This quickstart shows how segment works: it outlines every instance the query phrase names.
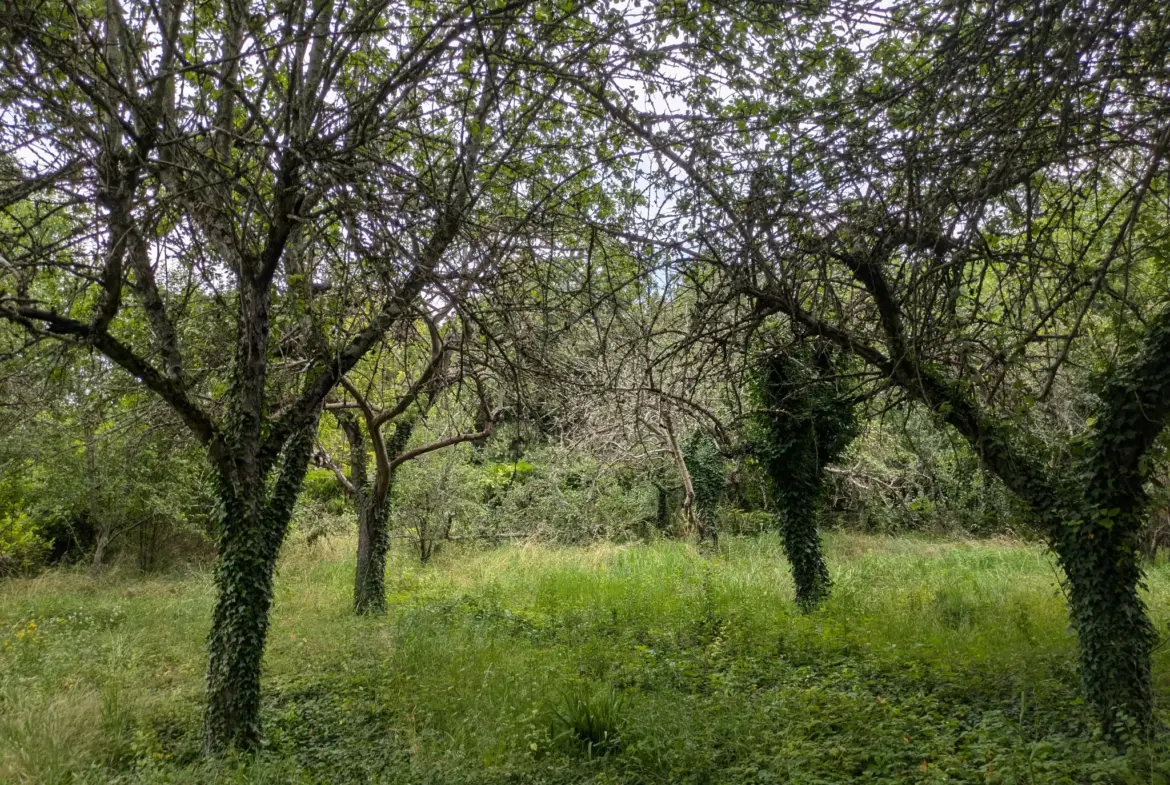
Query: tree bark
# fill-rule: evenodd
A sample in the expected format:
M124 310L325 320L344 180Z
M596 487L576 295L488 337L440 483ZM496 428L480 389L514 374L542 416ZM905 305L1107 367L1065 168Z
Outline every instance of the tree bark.
M1079 457L1068 466L1052 471L1013 446L1008 425L984 415L953 385L930 372L916 368L919 396L965 436L984 464L1030 506L1036 523L1057 555L1067 580L1070 620L1078 636L1081 677L1085 694L1107 735L1121 741L1128 731L1141 736L1153 723L1151 655L1156 635L1139 592L1144 575L1138 560L1139 536L1146 506L1141 457L1166 423L1170 385L1170 314L1163 314L1147 336L1141 356L1117 374L1106 388L1093 431L1074 446Z
M688 534L693 531L698 535L700 544L703 538L703 530L694 509L694 503L695 495L691 476L682 451L675 434L673 421L667 404L663 400L660 411L663 422L661 430L680 476L683 493L681 505L684 520L684 524L688 530Z
M263 475L242 478L219 476L223 517L219 533L219 554L215 576L217 595L210 636L204 742L208 754L229 748L252 750L260 743L260 678L273 595L273 582L277 558L288 528L293 506L309 461L312 435L316 428L315 421L293 439L285 451L283 467L272 491L267 493Z
M385 592L385 567L389 544L388 519L388 504L384 501L379 504L376 500L368 498L358 503L358 516L359 520L357 562L355 574L354 609L359 614L380 614L386 611Z

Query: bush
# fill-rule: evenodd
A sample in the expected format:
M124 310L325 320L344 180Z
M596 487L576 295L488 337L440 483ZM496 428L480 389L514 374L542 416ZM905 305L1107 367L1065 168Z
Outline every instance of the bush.
M725 512L723 523L723 533L737 536L756 535L775 530L777 525L775 517L772 513L762 510L750 510L730 509Z
M32 571L42 566L52 543L44 539L30 518L23 513L2 513L0 517L0 577L7 577Z
M300 493L301 499L311 505L319 507L331 515L338 515L348 512L350 508L349 500L344 490L337 480L332 471L325 469L309 469L304 477Z
M560 543L581 543L599 539L630 540L645 536L646 522L654 518L657 499L655 487L649 482L633 483L621 467L613 467L584 454L553 447L538 447L512 462L498 461L477 464L467 461L468 447L434 452L403 466L396 476L391 505L392 526L409 538L448 536L493 539L525 537Z
M834 525L871 532L894 533L911 531L954 532L975 536L1024 533L1021 504L998 479L984 470L977 456L959 436L933 423L928 413L915 406L886 419L871 422L826 476L826 511Z

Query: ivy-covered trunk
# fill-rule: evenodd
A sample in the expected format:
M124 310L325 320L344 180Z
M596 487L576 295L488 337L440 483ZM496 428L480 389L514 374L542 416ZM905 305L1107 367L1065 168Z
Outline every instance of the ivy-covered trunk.
M1154 723L1150 657L1156 636L1140 595L1142 572L1138 559L1140 530L1146 513L1145 456L1170 419L1170 312L1169 308L1152 319L1139 351L1117 369L1100 392L1101 402L1089 432L1072 443L1075 458L1064 473L1056 474L1014 445L1009 423L984 415L957 384L917 365L910 383L903 383L966 437L986 465L1034 509L1067 577L1071 620L1079 639L1081 673L1085 694L1108 735L1124 743L1130 729L1141 737Z
M1139 592L1142 576L1137 557L1137 521L1113 521L1108 527L1086 520L1075 528L1069 526L1054 544L1067 578L1071 619L1078 636L1081 673L1087 699L1098 715L1107 734L1123 740L1131 732L1141 735L1148 726L1153 707L1151 672L1151 651L1157 636Z
M205 721L205 742L209 752L234 747L242 749L253 749L260 740L259 705L261 667L266 640L276 558L284 528L283 523L271 519L262 508L249 512L238 506L227 511L216 572L217 601L213 617L209 648L209 664L207 680L208 700Z
M807 613L828 598L831 582L826 562L823 555L817 523L816 507L808 505L804 499L790 500L780 515L785 553L789 562L795 586L795 598L798 608Z
M385 568L389 542L387 504L366 498L357 501L359 523L357 561L355 578L354 607L358 614L379 614L385 612Z
M1148 499L1145 489L1148 452L1170 419L1170 309L1152 319L1140 350L1115 372L1100 392L1101 404L1089 435L1073 445L1077 458L1062 494L1065 510L1054 506L1049 526L1050 536L1068 579L1071 617L1079 637L1081 672L1087 699L1097 712L1106 733L1124 743L1132 733L1140 739L1152 728L1154 722L1151 655L1157 636L1140 595L1144 575L1138 561L1139 537L1147 513Z
M380 614L385 612L385 580L386 560L389 548L389 506L394 477L391 461L404 449L413 429L412 422L398 423L388 445L383 441L380 427L371 411L364 420L375 449L375 482L368 483L366 440L358 419L347 413L335 413L350 446L350 477L348 487L358 519L358 542L354 586L354 609L357 614Z
M218 535L218 559L215 574L217 598L209 641L209 658L204 736L205 748L210 754L232 747L245 750L256 748L260 740L260 679L273 595L273 582L277 559L286 534L294 505L309 459L315 421L288 444L278 479L269 492L265 472L256 472L250 476L220 477L221 520Z
M808 613L829 597L831 583L818 532L819 512L823 491L823 470L841 455L858 432L855 407L846 390L838 389L837 359L826 345L816 342L758 356L750 389L755 407L748 433L748 450L766 472L771 499L779 517L785 550L795 585L795 601L801 611Z
M718 518L726 493L728 467L716 441L704 431L696 429L687 440L682 450L693 493L700 546L709 539L714 549L718 552Z

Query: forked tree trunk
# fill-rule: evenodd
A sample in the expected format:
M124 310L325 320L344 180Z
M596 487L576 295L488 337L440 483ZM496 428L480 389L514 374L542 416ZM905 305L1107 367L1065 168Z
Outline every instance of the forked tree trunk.
M204 736L205 748L211 754L230 748L252 750L260 743L260 677L272 603L275 568L298 491L308 463L315 422L289 443L280 476L270 494L262 477L246 483L233 482L231 478L220 478L220 495L223 511L218 544L219 553L215 574L217 596L209 642L209 658Z
M399 456L409 442L415 425L413 419L397 423L392 437L386 445L385 453L376 462L375 479L368 492L355 496L359 521L359 536L357 562L355 573L355 611L360 614L378 614L386 612L385 583L386 561L389 548L389 512L395 474L389 463Z
M900 308L879 268L871 259L858 258L847 261L876 302L894 362L883 361L892 379L929 406L944 420L958 429L988 468L1033 508L1061 562L1068 580L1071 619L1079 639L1082 680L1086 696L1109 736L1124 742L1126 722L1141 736L1154 725L1150 656L1155 636L1139 593L1143 573L1137 561L1138 537L1147 501L1144 489L1146 454L1170 421L1170 309L1162 310L1149 322L1138 351L1117 369L1100 392L1100 402L1091 431L1076 449L1078 456L1067 475L1058 478L1027 452L1015 449L1011 423L984 415L961 383L917 362L907 348Z

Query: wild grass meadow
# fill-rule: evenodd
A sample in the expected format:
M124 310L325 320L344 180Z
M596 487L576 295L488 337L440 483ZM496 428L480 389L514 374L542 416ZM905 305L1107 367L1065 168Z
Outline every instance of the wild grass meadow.
M775 537L725 538L717 555L677 542L571 548L519 544L493 549L449 549L424 568L406 551L392 553L388 576L389 614L379 619L352 614L352 543L345 536L290 546L281 560L263 681L265 745L257 755L206 760L201 754L201 707L213 581L203 569L148 577L116 568L93 581L86 571L57 570L0 584L0 783L28 783L1166 783L1170 760L1156 742L1133 741L1125 755L1099 737L1077 682L1075 642L1053 559L1042 547L1017 542L878 537L839 533L826 538L834 592L825 608L806 617L796 610L787 562ZM1160 561L1149 568L1147 602L1160 632L1170 623L1170 565ZM1163 646L1154 658L1160 721L1170 720L1170 655Z

